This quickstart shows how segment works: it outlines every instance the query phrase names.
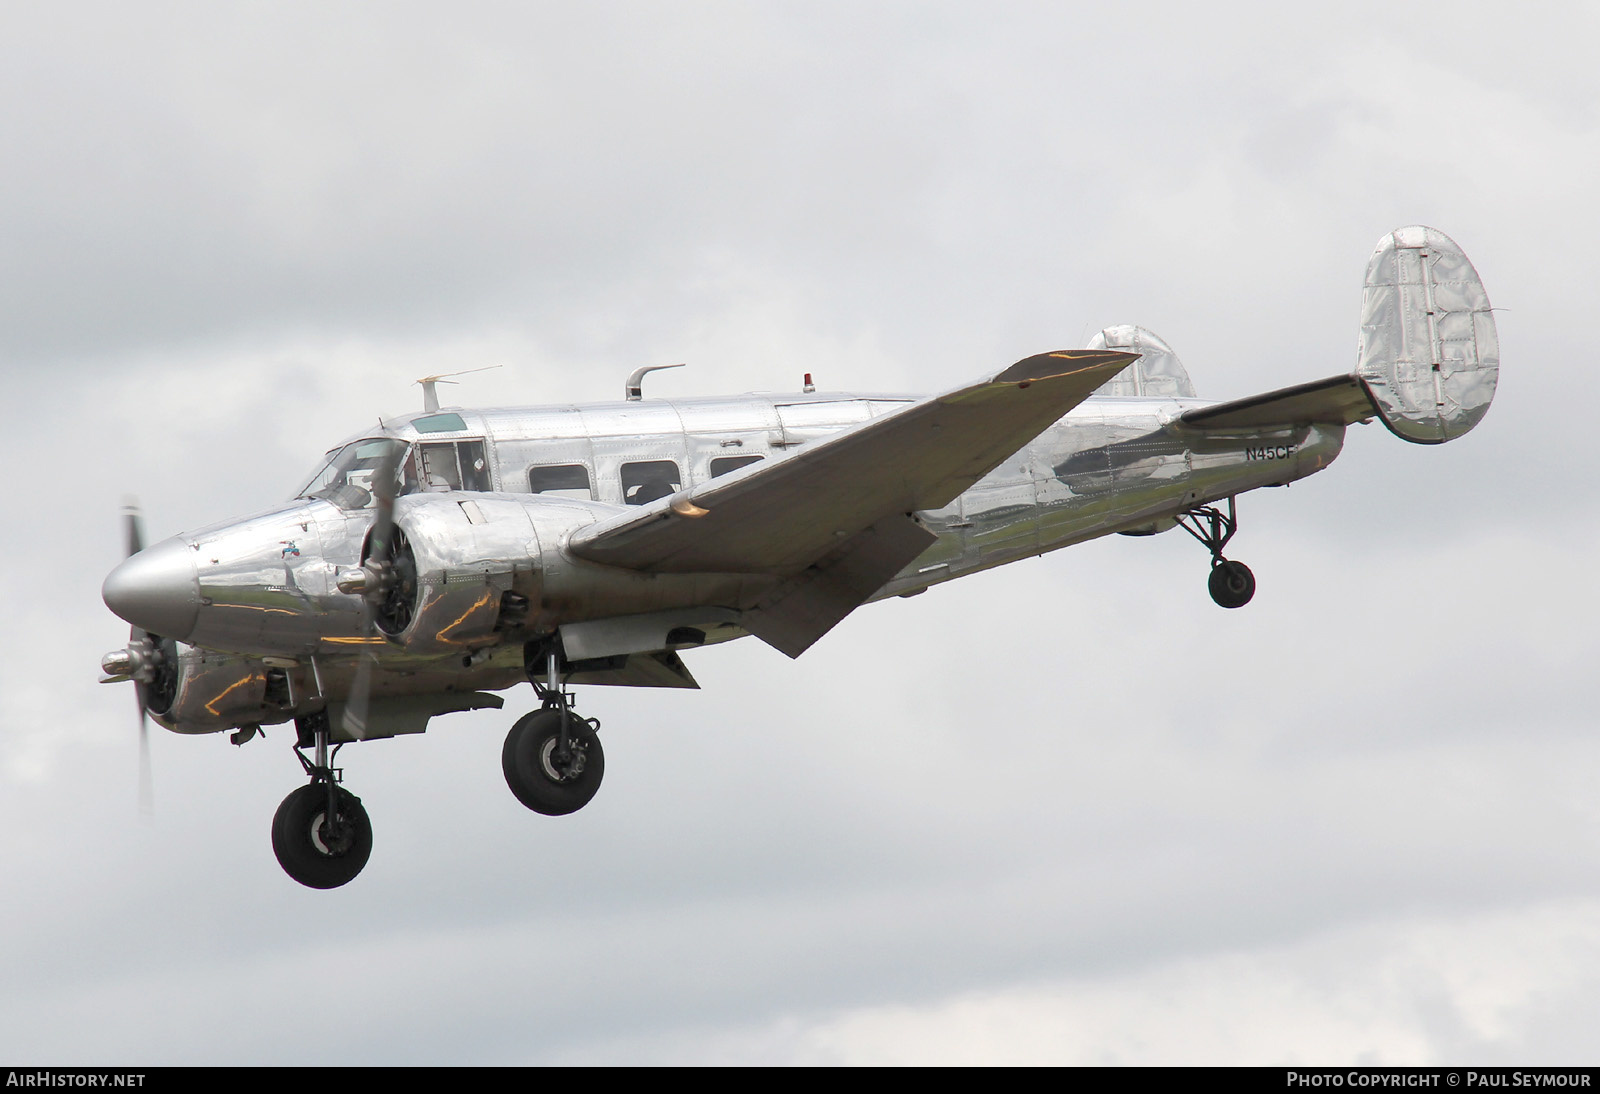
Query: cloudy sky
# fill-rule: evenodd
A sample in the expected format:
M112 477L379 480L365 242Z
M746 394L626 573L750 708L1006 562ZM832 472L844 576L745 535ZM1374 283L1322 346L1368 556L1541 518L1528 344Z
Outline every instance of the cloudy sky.
M1121 5L862 3L15 5L0 8L0 325L11 490L0 699L0 1058L32 1063L1049 1062L1596 1062L1600 1004L1600 747L1594 713L1597 364L1590 339L1600 231L1600 10L1594 5ZM1359 427L1329 474L1242 500L1243 529L1231 547L1261 582L1249 609L1224 613L1205 594L1205 552L1181 534L1095 542L862 611L795 663L751 640L689 655L701 693L589 689L580 702L606 725L607 783L590 808L563 820L532 816L503 787L498 749L531 693L511 691L506 710L440 718L426 736L347 748L341 759L376 828L371 865L345 890L312 893L281 874L267 839L274 808L302 778L283 729L238 750L221 737L154 739L156 817L140 820L132 690L96 684L98 658L127 637L98 594L119 553L118 504L137 493L151 539L274 503L342 436L419 404L418 375L504 363L455 389L467 403L609 400L637 364L689 362L649 383L663 395L781 388L931 392L1125 321L1173 342L1203 396L1229 398L1346 371L1354 362L1362 267L1380 234L1409 222L1445 229L1472 255L1497 306L1505 368L1496 407L1471 436L1434 449Z

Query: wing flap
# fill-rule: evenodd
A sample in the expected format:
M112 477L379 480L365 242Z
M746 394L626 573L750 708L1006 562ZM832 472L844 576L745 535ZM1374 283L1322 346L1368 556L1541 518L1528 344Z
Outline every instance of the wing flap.
M1179 419L1184 425L1205 430L1240 430L1316 424L1348 424L1371 419L1378 409L1360 376L1348 375L1327 378L1186 412Z
M855 536L838 551L780 585L751 610L744 613L741 622L745 629L790 657L797 657L922 553L937 537L908 515L896 514L884 518Z
M765 573L788 577L802 573L887 517L945 506L1137 357L1123 352L1073 350L1035 355L983 380L922 401L799 448L786 458L758 463L577 533L568 545L572 554L595 562L649 572ZM910 536L890 536L900 551L909 550Z

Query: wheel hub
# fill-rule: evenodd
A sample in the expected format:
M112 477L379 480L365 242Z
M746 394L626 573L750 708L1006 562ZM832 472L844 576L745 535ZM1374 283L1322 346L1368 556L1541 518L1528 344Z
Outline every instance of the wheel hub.
M567 757L563 759L557 755L557 739L553 737L545 742L541 750L541 766L546 777L555 782L567 782L575 780L580 777L584 769L585 757L582 745L575 741L570 743Z
M311 842L319 852L330 857L340 856L349 852L354 842L353 826L336 817L333 824L327 823L327 813L323 812L316 815L311 822Z

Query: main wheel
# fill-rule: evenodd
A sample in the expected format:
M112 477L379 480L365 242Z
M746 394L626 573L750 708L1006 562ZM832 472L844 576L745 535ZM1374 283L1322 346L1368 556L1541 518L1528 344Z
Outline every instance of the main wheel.
M330 825L328 815L328 791L325 784L313 783L299 788L286 797L276 812L272 827L273 848L281 866L290 877L309 888L326 889L342 886L355 878L367 863L372 848L372 832L368 817L359 799L341 787L334 790L335 818Z
M1241 562L1220 559L1213 567L1208 583L1210 595L1217 604L1225 608L1240 608L1252 599L1255 589L1255 580L1249 568Z
M506 781L513 793L527 808L545 815L564 815L577 811L592 799L600 786L604 770L604 757L600 741L589 722L568 711L570 755L564 764L557 754L561 715L556 709L544 708L522 717L508 733L503 749L502 762Z

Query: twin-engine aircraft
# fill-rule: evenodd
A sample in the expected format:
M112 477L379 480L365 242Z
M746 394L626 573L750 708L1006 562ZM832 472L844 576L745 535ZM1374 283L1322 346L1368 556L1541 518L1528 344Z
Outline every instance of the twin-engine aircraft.
M803 393L644 400L640 369L620 403L479 410L438 407L434 377L423 382L425 409L333 448L285 506L143 546L136 517L128 517L129 556L103 583L104 602L133 627L129 644L102 660L107 682L133 679L143 715L180 734L231 731L241 744L267 724L295 722L295 750L310 781L285 798L271 826L275 854L292 879L318 889L344 885L363 869L372 847L370 820L332 763L343 743L422 732L435 715L504 705L498 692L528 680L541 706L514 724L503 746L503 773L515 797L535 812L560 816L584 807L600 787L605 763L597 723L573 710L574 684L696 688L681 651L750 635L796 658L859 606L1110 533L1149 535L1182 526L1210 555L1209 594L1223 608L1241 608L1255 593L1251 570L1222 554L1237 528L1236 495L1312 475L1339 455L1347 426L1376 418L1405 441L1441 444L1470 430L1489 409L1500 356L1490 302L1471 262L1444 233L1416 225L1384 235L1368 264L1355 372L1225 403L1201 401L1168 344L1137 326L1107 328L1086 349L1046 352L934 397Z

